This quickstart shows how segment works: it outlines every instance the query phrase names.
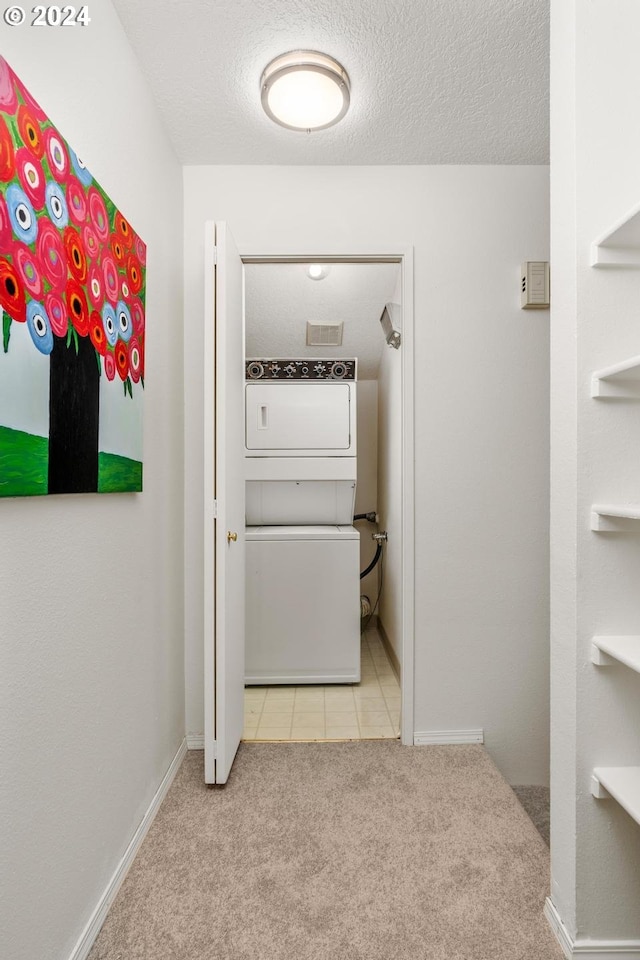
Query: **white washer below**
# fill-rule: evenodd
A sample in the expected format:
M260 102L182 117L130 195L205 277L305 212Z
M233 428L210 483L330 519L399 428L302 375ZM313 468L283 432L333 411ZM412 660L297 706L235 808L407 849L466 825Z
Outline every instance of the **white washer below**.
M246 614L245 681L248 685L354 683L360 681L360 632L359 533L353 526L263 526L246 528Z

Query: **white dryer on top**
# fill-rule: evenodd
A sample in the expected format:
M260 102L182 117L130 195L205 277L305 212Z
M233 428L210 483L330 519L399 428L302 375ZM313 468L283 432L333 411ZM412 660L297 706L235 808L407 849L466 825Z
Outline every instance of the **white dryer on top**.
M356 457L356 382L265 381L246 383L246 414L245 453L248 458L287 457Z

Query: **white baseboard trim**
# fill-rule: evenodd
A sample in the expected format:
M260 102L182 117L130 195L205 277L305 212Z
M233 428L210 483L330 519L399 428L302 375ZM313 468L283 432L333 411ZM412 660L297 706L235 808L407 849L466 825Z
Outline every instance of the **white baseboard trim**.
M186 734L186 744L188 750L204 750L204 734Z
M553 933L560 945L567 960L571 959L574 943L550 899L546 897L544 907L544 915Z
M468 730L438 730L418 732L414 732L414 745L429 745L484 744L484 733L483 729L470 729Z
M85 960L106 918L108 911L120 888L171 784L179 769L187 750L187 743L185 738L181 744L124 854L112 876L68 960Z
M627 941L619 940L605 941L585 939L572 939L555 907L548 897L544 907L544 914L554 934L560 945L567 960L574 960L574 958L587 957L592 960L640 960L640 940Z

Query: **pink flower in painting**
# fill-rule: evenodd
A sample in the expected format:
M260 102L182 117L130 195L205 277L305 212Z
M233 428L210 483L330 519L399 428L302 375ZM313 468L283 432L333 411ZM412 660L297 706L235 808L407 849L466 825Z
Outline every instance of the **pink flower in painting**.
M103 279L103 275L98 265L94 263L90 266L88 278L87 289L90 301L99 311L102 308L104 299Z
M90 225L85 225L82 232L82 236L86 255L91 260L97 260L100 250L100 245L96 233Z
M85 195L82 186L75 176L70 176L67 183L66 194L67 203L69 214L73 221L79 226L83 225L87 216L87 205Z
M45 149L49 167L54 178L61 183L65 182L69 174L70 167L70 163L67 151L63 140L54 128L48 128L45 133Z
M15 158L18 175L23 188L36 210L41 210L45 204L45 178L42 166L38 158L29 151L25 146L17 151Z
M26 290L33 298L39 300L43 291L42 268L37 254L32 252L29 247L20 242L16 241L11 252L14 264L17 268L18 272Z
M133 297L131 303L131 311L134 336L139 336L144 333L145 325L144 309L140 300L136 297Z
M0 193L0 252L8 252L13 243L13 235L10 217L4 195Z
M112 352L107 351L104 358L104 364L105 372L106 376L109 381L113 381L115 376L116 370L116 365L114 356Z
M107 242L109 235L109 225L106 207L101 196L95 187L91 187L88 193L88 200L89 212L93 227L101 243Z
M142 240L136 235L135 238L135 248L136 254L141 265L146 265L146 246Z
M106 254L102 258L102 268L104 283L104 289L107 299L114 305L117 303L120 285L119 278L115 263L110 255Z
M46 278L54 291L60 292L65 289L68 268L66 255L59 232L47 217L42 217L39 221L37 243L36 247L43 269Z
M10 114L14 113L17 107L17 101L12 72L4 58L0 57L0 110Z
M66 336L68 327L68 322L66 308L62 299L57 294L49 293L45 298L44 305L50 320L52 330L55 335L61 337Z

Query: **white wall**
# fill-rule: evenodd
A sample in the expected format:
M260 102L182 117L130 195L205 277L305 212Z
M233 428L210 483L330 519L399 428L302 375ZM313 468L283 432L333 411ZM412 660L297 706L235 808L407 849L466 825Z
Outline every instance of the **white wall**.
M0 954L12 960L63 960L68 957L150 802L184 735L182 454L183 418L181 260L182 238L181 173L116 15L108 0L92 0L88 28L0 28L3 54L148 245L144 466L143 495L84 495L0 500L0 674L3 680L0 701L0 823L2 928Z
M309 252L350 247L383 252L390 243L415 246L416 492L416 731L484 727L488 749L511 782L545 783L548 767L548 313L519 310L519 265L522 259L548 259L548 169L544 167L217 167L185 168L185 318L188 349L185 360L186 472L186 637L187 729L202 732L202 405L203 223L208 217L227 220L242 252Z
M637 635L640 621L640 551L637 534L603 534L590 531L591 503L639 502L640 448L638 444L639 400L594 400L589 393L591 372L639 353L638 305L640 298L640 273L622 269L595 269L589 266L590 244L640 200L640 129L637 122L637 93L640 83L637 39L640 32L640 9L634 0L593 0L587 3L552 2L552 243L553 263L552 491L553 675L552 726L554 747L552 777L552 900L572 938L614 941L636 939L635 954L640 948L640 828L613 801L597 802L589 793L592 766L640 765L640 677L623 668L597 669L589 661L592 635Z
M355 513L376 512L378 500L377 476L378 432L378 382L374 380L364 380L357 383L357 479ZM376 530L375 526L364 520L358 521L356 525L360 533L360 571L364 570L372 559L375 552L375 545L370 536ZM373 606L377 593L377 572L375 569L360 582L360 593L369 596Z

